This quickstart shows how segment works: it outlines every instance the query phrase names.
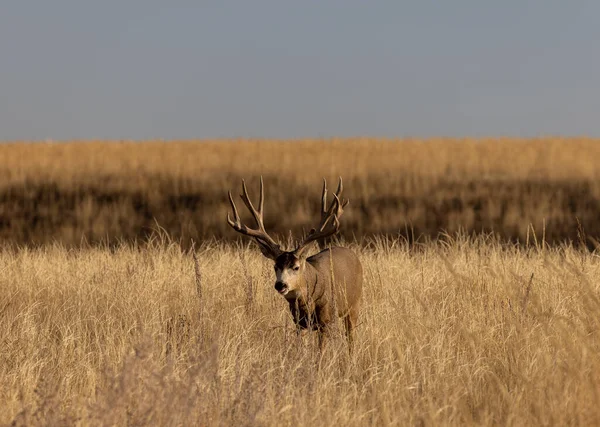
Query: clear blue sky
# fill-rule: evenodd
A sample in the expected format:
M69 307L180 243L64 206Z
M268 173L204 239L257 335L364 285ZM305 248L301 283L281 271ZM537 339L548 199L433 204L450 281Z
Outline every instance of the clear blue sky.
M600 136L600 2L551 0L461 1L369 1L365 0L323 1L115 1L5 1L0 8L0 140L28 139L119 138L304 137L335 136L530 136L554 134Z

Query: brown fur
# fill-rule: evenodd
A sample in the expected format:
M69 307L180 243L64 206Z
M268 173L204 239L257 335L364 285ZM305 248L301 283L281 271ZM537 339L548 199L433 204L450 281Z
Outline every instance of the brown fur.
M350 348L352 352L353 331L357 324L362 292L362 267L358 258L351 250L341 247L326 248L311 257L305 258L312 242L317 242L321 248L326 243L326 239L339 231L339 219L348 201L341 198L343 187L341 176L331 204L327 205L327 187L324 179L321 200L321 221L317 228L312 229L293 251L283 251L278 243L265 230L263 217L264 191L263 181L261 176L259 201L256 207L251 201L244 181L242 180L242 200L254 218L257 228L252 229L242 222L230 191L228 195L234 217L227 216L227 222L235 231L253 238L258 244L264 256L275 261L276 280L275 288L288 301L294 321L299 331L303 329L319 331L319 343L322 350L332 322L338 317L343 317Z
M353 331L357 324L362 294L363 271L360 261L352 251L343 247L334 247L322 251L308 258L300 271L301 281L298 288L286 295L290 310L295 323L299 330L304 329L315 330L319 331L319 340L321 349L332 324L338 316L343 319L349 344L351 351L353 340ZM282 253L276 260L276 267L281 268L289 268L299 259L295 251Z

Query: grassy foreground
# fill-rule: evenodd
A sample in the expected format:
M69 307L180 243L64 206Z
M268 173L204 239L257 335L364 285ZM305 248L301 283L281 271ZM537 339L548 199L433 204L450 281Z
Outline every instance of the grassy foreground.
M566 247L506 247L489 238L444 237L440 242L408 247L401 242L375 241L368 247L357 247L365 268L364 308L357 334L356 352L349 358L343 339L336 340L319 361L314 336L296 339L285 303L273 290L272 266L255 248L220 244L204 245L197 250L198 275L191 254L158 239L144 247L64 249L60 246L0 250L0 424L27 425L346 425L598 425L600 421L600 259L595 254Z
M174 238L185 243L211 239L232 240L237 237L228 227L224 219L228 210L227 191L240 192L240 178L247 178L252 193L256 195L259 175L264 175L266 190L266 226L275 233L285 234L291 229L297 236L303 229L309 229L317 215L322 176L326 177L332 187L340 174L346 182L345 194L352 201L344 217L343 236L349 240L382 234L415 238L422 235L436 237L440 231L497 232L504 240L525 242L531 225L540 234L546 228L545 241L554 244L577 239L578 220L590 237L600 238L600 141L586 138L548 138L531 139L470 139L384 140L369 138L287 141L251 140L227 141L183 141L31 143L0 144L0 240L21 244L44 244L58 241L71 247L86 243L144 240L154 231L157 222Z

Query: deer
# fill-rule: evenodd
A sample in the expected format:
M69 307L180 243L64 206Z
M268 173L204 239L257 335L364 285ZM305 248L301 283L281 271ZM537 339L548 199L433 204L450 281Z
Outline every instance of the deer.
M317 331L320 352L322 353L335 321L338 317L343 319L349 352L353 353L354 331L357 325L362 295L363 269L358 256L347 247L328 245L327 238L337 233L340 227L340 217L349 200L341 201L343 186L340 176L337 190L333 195L332 204L327 208L327 186L324 178L321 201L321 219L319 225L308 233L293 250L286 251L266 232L263 219L264 197L264 183L261 175L260 180L260 194L257 209L250 199L245 181L242 179L242 193L240 197L252 215L256 224L256 228L250 228L242 223L230 190L228 194L234 218L227 214L227 222L237 232L250 237L257 243L263 255L274 262L275 281L274 288L287 302L298 334L304 331ZM311 244L316 241L321 251L309 257Z

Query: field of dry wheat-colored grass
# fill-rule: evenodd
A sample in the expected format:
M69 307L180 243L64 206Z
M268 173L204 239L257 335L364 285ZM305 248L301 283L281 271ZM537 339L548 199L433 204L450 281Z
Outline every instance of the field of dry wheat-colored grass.
M413 239L423 235L435 238L440 231L493 232L512 242L525 242L531 225L540 234L545 227L545 240L552 245L577 238L578 221L591 237L600 237L600 141L586 138L547 138L530 139L469 139L385 140L369 138L287 141L250 140L228 141L185 141L29 143L0 144L0 240L23 245L59 242L72 247L87 242L145 240L160 225L174 238L185 243L215 238L232 240L236 238L223 220L228 209L226 190L239 191L240 178L245 177L255 193L259 175L264 175L266 188L266 226L275 233L299 232L309 227L317 212L321 178L326 177L332 186L339 175L344 177L351 204L344 217L343 235L348 239L385 234Z
M207 244L197 249L199 275L190 254L163 238L144 246L66 248L59 246L0 249L0 424L25 425L345 425L598 425L600 421L600 257L568 246L551 248L538 241L529 248L503 245L491 237L446 236L438 242L408 246L401 241L375 240L369 246L355 247L365 266L364 302L354 355L348 357L343 337L336 339L319 360L314 336L297 339L285 301L273 290L272 265L252 246Z

